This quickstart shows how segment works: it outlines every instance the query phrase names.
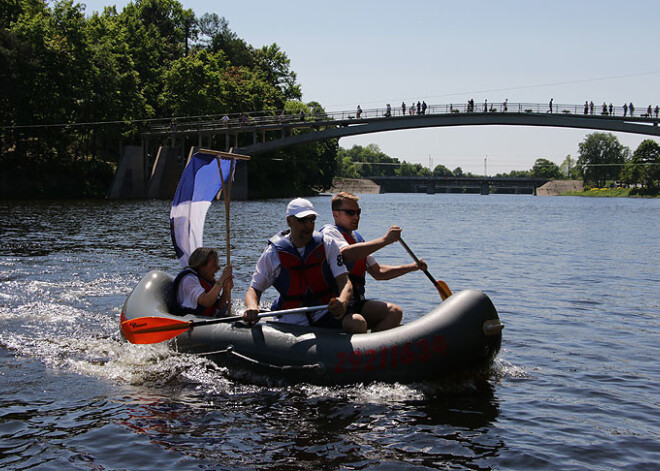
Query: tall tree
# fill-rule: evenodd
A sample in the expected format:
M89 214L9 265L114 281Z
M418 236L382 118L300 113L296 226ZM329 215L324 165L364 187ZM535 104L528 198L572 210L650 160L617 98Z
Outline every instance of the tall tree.
M575 179L579 178L577 167L577 163L575 159L569 154L568 154L560 166L560 169L564 177L570 179Z
M586 137L584 141L579 144L579 156L577 164L580 169L584 182L598 186L598 187L605 186L607 180L614 180L619 176L622 166L625 162L630 152L628 148L620 144L617 138L612 133L607 133L595 132Z
M653 140L647 139L642 142L635 151L631 159L626 164L622 170L621 176L624 181L629 184L635 184L639 183L644 187L651 189L657 189L660 185L660 145Z
M448 177L453 176L453 174L451 170L445 166L440 164L436 166L433 170L433 176L438 177Z
M538 158L535 162L532 169L532 174L534 177L552 179L559 179L562 177L560 168L555 163L543 158Z

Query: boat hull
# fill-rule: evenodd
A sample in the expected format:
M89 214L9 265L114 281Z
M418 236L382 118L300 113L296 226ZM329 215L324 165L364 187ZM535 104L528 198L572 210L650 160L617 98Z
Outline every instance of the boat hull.
M272 322L261 322L251 327L242 322L209 324L192 328L169 341L176 351L205 355L218 364L228 368L232 376L253 379L255 375L287 382L304 382L323 385L365 383L376 381L408 383L440 379L454 373L464 373L481 370L490 366L500 349L502 328L496 309L486 294L476 290L466 290L454 294L422 318L386 331L366 334L346 334L330 329L323 329ZM166 317L181 320L200 320L193 316L180 317L168 314L163 293L173 278L164 272L152 271L141 280L126 301L121 317L125 320L148 316Z

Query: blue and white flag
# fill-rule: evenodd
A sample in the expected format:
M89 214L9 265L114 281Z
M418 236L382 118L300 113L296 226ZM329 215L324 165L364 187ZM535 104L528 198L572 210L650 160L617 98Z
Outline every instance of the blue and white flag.
M203 246L203 233L206 214L212 202L223 188L223 184L218 165L218 160L220 160L225 184L233 179L231 159L219 159L216 155L195 152L183 172L174 197L170 215L170 224L172 241L178 259L183 268L187 266L190 255L197 248Z

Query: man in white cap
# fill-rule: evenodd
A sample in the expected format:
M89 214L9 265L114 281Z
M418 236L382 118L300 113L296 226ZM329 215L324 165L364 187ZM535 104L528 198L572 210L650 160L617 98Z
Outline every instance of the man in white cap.
M366 320L359 314L347 314L346 309L352 297L352 286L338 246L334 241L313 230L318 214L310 201L302 198L297 198L288 203L286 214L286 220L290 230L279 233L269 240L268 246L257 262L250 286L245 296L246 309L245 316L248 320L255 320L259 310L259 303L263 292L272 285L277 289L279 296L272 305L271 310L283 310L306 306L328 304L327 309L311 313L291 314L274 318L278 321L289 323L341 329L348 333L363 333L367 331Z

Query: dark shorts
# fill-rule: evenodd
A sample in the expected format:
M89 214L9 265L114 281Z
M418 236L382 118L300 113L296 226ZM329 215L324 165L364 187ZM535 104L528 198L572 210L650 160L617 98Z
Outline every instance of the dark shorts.
M347 310L348 313L356 313L361 314L364 307L365 303L369 301L370 300L364 299L352 299L349 303Z
M342 319L338 319L333 316L329 311L322 317L316 321L311 324L313 327L317 327L337 329L342 330Z

